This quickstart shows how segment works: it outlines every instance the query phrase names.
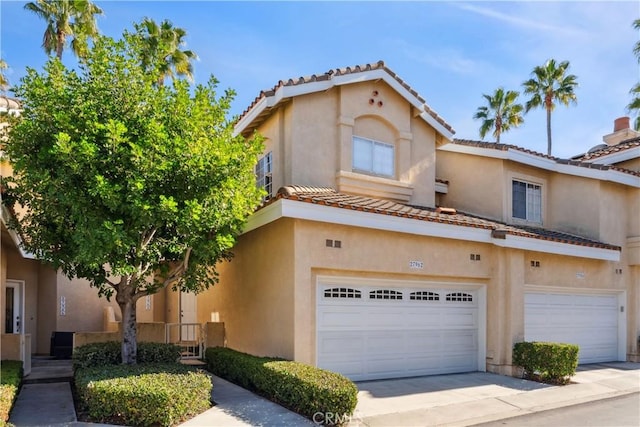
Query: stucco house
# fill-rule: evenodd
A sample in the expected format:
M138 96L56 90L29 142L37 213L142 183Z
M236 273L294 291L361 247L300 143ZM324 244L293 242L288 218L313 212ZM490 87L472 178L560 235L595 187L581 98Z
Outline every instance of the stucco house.
M511 353L514 342L525 340L547 340L579 343L581 363L638 359L638 337L640 330L640 185L638 135L626 127L605 138L605 146L571 161L558 159L513 146L455 139L452 127L382 61L281 82L260 94L241 116L236 131L248 135L256 130L266 137L266 148L256 170L258 182L269 192L263 206L252 216L234 251L235 259L220 268L221 282L198 298L198 317L203 321L213 313L225 324L227 346L250 353L286 357L340 372L356 380L471 371L512 374Z
M639 361L640 309L640 136L622 118L600 146L572 159L558 159L515 146L454 138L454 129L382 61L279 82L274 88L262 92L242 114L235 130L247 136L257 131L266 137L264 154L256 167L257 183L268 192L262 205L250 219L235 248L233 260L219 265L220 283L198 296L167 291L139 301L139 322L224 323L226 346L253 354L285 357L340 372L355 380L475 371L512 374L511 351L514 343L524 340L566 341L580 344L580 363L621 360ZM47 353L51 330L103 330L106 301L97 299L96 291L56 273L20 252L18 241L3 225L0 260L4 325L9 284L22 281L26 298L24 332L31 333L32 353Z

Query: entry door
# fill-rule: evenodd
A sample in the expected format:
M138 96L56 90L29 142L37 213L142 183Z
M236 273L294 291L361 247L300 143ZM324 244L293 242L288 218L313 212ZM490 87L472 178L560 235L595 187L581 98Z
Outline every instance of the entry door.
M181 292L180 297L181 316L180 321L181 324L193 324L197 322L196 304L197 300L195 294L190 292ZM193 341L196 339L195 334L195 330L193 326L183 325L185 326L181 326L181 341Z
M24 301L24 282L8 280L7 279L5 293L5 333L9 333L18 334L23 333Z

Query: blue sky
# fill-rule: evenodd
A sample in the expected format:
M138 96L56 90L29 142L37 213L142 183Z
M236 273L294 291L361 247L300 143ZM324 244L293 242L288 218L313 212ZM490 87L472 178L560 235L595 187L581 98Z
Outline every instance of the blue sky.
M205 82L212 73L220 80L220 88L234 88L237 94L231 113L240 114L262 90L273 87L279 80L326 72L331 69L381 60L426 99L428 105L454 127L457 138L478 139L479 122L472 119L477 108L483 104L482 93L492 93L498 86L521 91L521 83L530 77L531 70L551 58L571 61L570 72L578 76L578 106L558 107L552 115L554 155L568 158L602 142L602 135L612 132L614 119L627 114L625 107L630 101L629 89L640 80L640 68L631 50L640 37L632 27L633 20L640 18L640 1L612 2L528 2L516 1L482 2L475 1L345 2L95 1L106 13L97 19L101 33L118 38L124 29L147 16L159 21L168 17L174 25L187 29L187 45L201 58L195 64L195 82ZM11 84L17 84L27 65L39 70L47 59L41 45L45 22L23 8L25 2L1 0L0 5L0 55L11 66L7 74ZM524 125L503 135L501 141L541 152L546 152L545 112L535 109L525 116ZM72 67L76 63L71 53L65 53L63 61Z

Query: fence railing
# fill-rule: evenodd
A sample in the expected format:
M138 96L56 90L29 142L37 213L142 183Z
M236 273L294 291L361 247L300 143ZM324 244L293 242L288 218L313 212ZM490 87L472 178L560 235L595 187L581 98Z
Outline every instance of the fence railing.
M165 342L178 345L181 349L181 359L200 359L203 357L205 337L205 330L202 324L196 323L166 323L166 331Z

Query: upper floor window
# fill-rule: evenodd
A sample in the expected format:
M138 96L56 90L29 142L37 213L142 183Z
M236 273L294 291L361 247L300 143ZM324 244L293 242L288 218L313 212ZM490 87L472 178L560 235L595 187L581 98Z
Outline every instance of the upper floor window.
M542 189L541 185L531 183L517 180L512 180L512 217L536 223L542 223Z
M353 171L363 172L386 177L393 177L395 173L394 169L395 161L394 145L355 136L353 138Z
M263 188L267 193L264 198L264 200L268 200L273 197L272 180L272 152L269 152L259 159L257 164L255 170L257 185L259 188Z

